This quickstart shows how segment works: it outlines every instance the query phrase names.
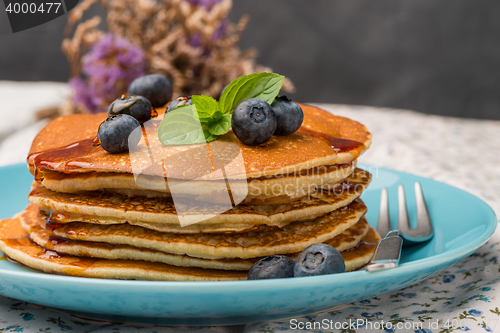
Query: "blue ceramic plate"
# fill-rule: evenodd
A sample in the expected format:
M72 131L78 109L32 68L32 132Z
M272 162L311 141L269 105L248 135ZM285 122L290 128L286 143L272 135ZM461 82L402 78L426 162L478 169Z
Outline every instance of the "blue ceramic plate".
M435 230L435 236L429 243L403 249L402 263L398 268L370 273L362 271L333 275L275 280L222 282L162 282L106 280L49 275L4 260L0 262L0 294L16 299L61 309L85 316L110 320L169 324L176 325L202 325L231 324L280 319L300 316L328 309L346 303L360 300L399 289L418 282L440 272L485 244L494 231L497 221L492 209L477 197L456 188L428 179L387 169L365 166L373 174L374 180L363 197L369 208L368 221L376 224L381 187L388 187L392 221L397 221L397 184L406 185L410 219L415 214L413 187L415 181L421 182ZM0 217L10 217L24 208L32 179L24 164L0 168L1 189L0 194Z

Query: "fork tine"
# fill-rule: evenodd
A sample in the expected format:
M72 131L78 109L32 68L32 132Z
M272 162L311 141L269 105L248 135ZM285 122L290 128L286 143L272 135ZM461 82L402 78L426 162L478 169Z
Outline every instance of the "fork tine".
M417 211L417 220L418 224L417 227L418 235L421 237L429 236L433 233L433 229L427 207L426 203L424 199L420 183L416 181L415 186L416 207Z
M398 214L398 230L399 230L404 234L408 235L410 228L408 213L407 211L406 204L404 189L403 185L399 185L398 190L398 203L399 207Z
M389 213L387 188L384 187L381 192L380 206L379 215L377 226L377 232L383 237L388 234L389 231L391 230Z

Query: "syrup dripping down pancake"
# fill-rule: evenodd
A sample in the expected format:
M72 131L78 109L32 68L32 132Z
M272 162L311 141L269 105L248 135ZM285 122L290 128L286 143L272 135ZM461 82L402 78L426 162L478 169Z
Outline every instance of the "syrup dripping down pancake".
M217 139L214 144L228 144L236 146L240 152L244 162L244 169L236 165L226 168L225 177L220 170L203 176L208 180L231 178L255 178L265 176L282 175L316 167L350 163L370 147L371 135L362 124L349 119L337 116L313 106L301 105L304 112L304 120L300 130L288 136L274 136L264 144L256 146L248 146L241 143L231 131ZM91 144L100 123L107 117L105 113L95 115L72 115L57 118L48 124L37 136L32 145L28 159L30 170L34 172L35 167L60 172L107 172L132 173L133 170L128 153L110 154L100 148L94 148ZM150 151L161 151L165 166L162 170L168 170L167 174L161 172L162 168L150 168L148 174L175 179L195 179L192 174L186 174L187 170L192 169L193 162L189 153L185 154L188 159L174 159L172 166L167 157L195 149L198 145L178 146L162 146L154 131L147 131ZM155 120L150 125L155 127ZM65 145L67 149L59 149Z
M52 274L62 274L81 277L116 279L158 280L169 281L212 281L245 280L247 275L246 271L233 271L174 266L161 263L156 263L137 260L116 260L60 255L53 251L49 251L38 245L29 238L27 233L22 227L17 217L13 219L5 219L0 221L0 249L13 260L30 267ZM358 267L369 261L373 254L375 248L365 245L378 242L379 238L375 231L372 228L362 240L359 246L344 252L346 262L357 262Z
M237 270L249 270L252 265L261 258L237 259L238 258L226 259L205 259L192 257L185 255L179 255L127 245L119 245L85 241L76 241L55 237L43 228L45 222L44 218L39 212L38 207L32 205L27 207L23 213L19 216L20 221L24 229L29 233L32 240L39 245L43 247L61 254L109 259L120 259L141 260L166 263L170 265L186 267L196 267L212 269ZM325 243L334 247L340 252L351 249L359 245L360 241L370 232L370 228L364 217L354 225L339 235L325 242ZM358 267L352 263L359 261L357 260L361 258L351 258L351 261L346 262L346 270L349 271ZM293 259L297 257L299 253L293 253L288 255Z
M245 272L237 271L212 270L197 268L187 268L152 262L127 260L111 260L83 257L61 255L56 252L42 248L30 239L27 232L22 227L18 219L5 219L0 221L0 250L16 261L25 265L48 273L95 278L120 279L155 280L174 281L213 281L236 280L245 280L247 275Z

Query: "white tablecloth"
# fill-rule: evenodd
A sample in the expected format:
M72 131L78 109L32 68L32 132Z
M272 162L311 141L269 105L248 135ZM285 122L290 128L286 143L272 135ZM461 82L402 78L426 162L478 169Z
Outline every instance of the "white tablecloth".
M281 331L321 332L340 331L326 327L315 329L312 323L331 321L350 324L344 332L414 332L418 333L464 331L475 332L500 332L500 228L487 245L474 254L439 275L400 291L355 303L318 315L299 318L297 322L283 321L250 324L246 326L181 328L176 327L118 324L88 321L34 305L0 297L0 331L7 332L58 332L62 331L103 332L218 332L273 333ZM435 116L409 111L369 107L333 105L319 105L337 114L357 120L366 125L373 135L373 144L369 151L359 159L363 163L386 167L435 179L468 191L481 198L492 206L500 217L500 122ZM30 144L37 132L44 126L45 122L34 122L32 115L36 109L53 105L62 101L68 93L67 85L55 83L26 83L0 82L1 118L8 121L0 122L0 165L25 161ZM392 328L379 329L382 322L391 322ZM299 327L313 328L300 330ZM456 327L458 322L463 328Z

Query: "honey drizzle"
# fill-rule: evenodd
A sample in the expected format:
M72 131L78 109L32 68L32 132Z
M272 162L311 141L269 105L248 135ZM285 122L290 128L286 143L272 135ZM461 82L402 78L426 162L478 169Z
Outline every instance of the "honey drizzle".
M91 168L91 161L84 156L91 154L95 148L94 144L96 139L85 139L60 148L48 150L30 155L27 160L33 159L33 163L35 170L35 181L39 173L44 169L59 170L63 165L63 170L68 170L80 168ZM43 180L43 173L37 178Z
M157 110L153 107L152 106L151 114L151 118L155 118L159 115L158 114Z
M45 230L51 232L56 229L62 226L63 225L62 223L46 222L45 225Z
M100 147L101 143L100 139L99 139L97 135L93 140L93 147L97 148Z
M38 183L42 183L44 179L43 170L46 169L69 173L74 169L92 169L93 164L91 159L84 156L90 156L95 152L95 148L100 146L100 141L96 135L96 138L79 141L60 148L52 149L41 152L34 153L28 156L28 162L33 161L35 180ZM336 153L345 152L350 152L356 155L360 154L365 146L361 143L356 141L346 139L336 138L329 135L312 130L305 127L300 127L298 132L309 136L318 138L328 143ZM151 112L157 114L156 110ZM143 132L143 136L146 137Z
M378 244L374 243L369 243L365 241L361 241L354 247L350 249L341 252L341 254L345 261L355 259L366 254L366 253L373 252Z
M76 276L85 276L84 272L98 261L98 259L82 257L74 257L70 255L61 254L50 248L67 240L59 237L50 237L47 245L49 248L44 248L35 243L25 232L23 237L1 238L0 240L7 246L16 249L20 248L32 258L53 262L64 266L62 269L61 273ZM5 254L1 260L7 260L20 265L25 265ZM16 225L13 225L14 229L21 228L20 224Z
M31 241L31 240L28 235L26 235L22 237L13 238L9 238L1 239L1 241L5 243L8 246L21 246L26 245L26 241Z
M55 236L50 236L52 237L49 237L48 241L46 244L46 248L52 251L56 251L56 247L57 245L65 243L69 241L69 240L64 238Z
M43 171L42 171L36 166L35 165L34 172L34 180L39 184L43 183L44 177Z
M327 142L336 153L352 151L361 151L364 147L363 143L357 141L339 138L333 137L329 135L309 129L305 127L300 127L298 131L300 133L308 135L312 137L315 137Z
M63 255L51 250L45 249L43 249L37 256L38 258L45 259L58 259L63 257Z

